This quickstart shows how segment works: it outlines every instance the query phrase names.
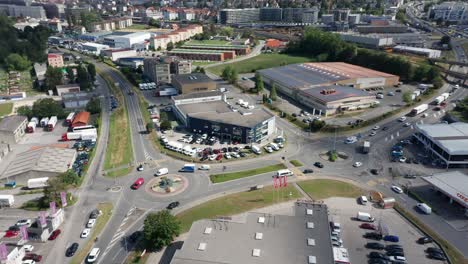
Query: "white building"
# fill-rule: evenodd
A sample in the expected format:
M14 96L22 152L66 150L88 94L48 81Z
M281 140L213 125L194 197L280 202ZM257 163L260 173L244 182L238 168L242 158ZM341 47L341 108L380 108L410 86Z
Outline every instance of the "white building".
M96 55L99 55L103 49L109 49L109 46L107 45L100 44L96 43L86 42L87 43L83 43L82 46L81 45L83 51L87 51Z
M132 57L137 56L137 54L136 50L132 49L110 49L106 50L102 50L101 55L105 56L109 58L113 61L116 61L120 59L121 58Z
M152 35L152 33L146 32L137 32L133 33L124 35L114 35L106 36L104 39L104 43L109 46L115 48L121 48L125 49L134 48L136 44L141 44L150 39Z
M428 19L437 20L441 19L444 21L462 23L468 22L468 2L464 1L458 2L445 2L441 4L432 6L427 13Z
M4 263L7 264L21 264L23 263L22 260L25 256L25 251L24 247L19 247L21 248L15 247L11 248L11 249L7 247L8 250L12 250L8 253L6 260L5 261L1 261L2 264Z
M417 55L421 55L430 58L438 58L441 56L441 52L442 51L438 50L423 48L419 48L407 46L398 45L393 48L394 51L405 53L412 53Z
M344 33L339 33L341 39L347 42L354 43L365 47L377 49L381 47L389 46L393 45L393 39L390 37L381 36L374 34L365 34L367 35Z

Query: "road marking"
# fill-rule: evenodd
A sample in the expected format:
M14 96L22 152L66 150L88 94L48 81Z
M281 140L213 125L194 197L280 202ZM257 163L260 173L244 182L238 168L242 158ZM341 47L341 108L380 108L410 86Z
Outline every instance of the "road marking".
M433 116L436 118L437 116L434 112Z
M399 137L400 135L399 131L396 132L396 137Z
M411 125L410 128L412 131L414 129L413 125Z
M422 120L420 120L420 124L424 124L424 121Z
M388 141L388 139L389 138L385 137L385 141Z
M390 134L392 135L390 136L392 141L394 138L393 134Z
M109 244L111 245L116 244L114 243L126 234L123 232L118 232L120 233L116 233L113 237L110 243Z

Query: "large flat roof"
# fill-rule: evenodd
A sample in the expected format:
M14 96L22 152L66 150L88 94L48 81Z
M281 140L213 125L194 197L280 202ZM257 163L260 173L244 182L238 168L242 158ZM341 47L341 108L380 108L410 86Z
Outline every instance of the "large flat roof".
M242 108L236 112L232 111L224 101L213 101L211 102L206 102L187 104L177 105L181 111L189 117L207 120L214 122L229 124L244 127L252 127L273 117L273 115L261 108L247 110Z
M207 92L201 92L195 93L183 94L175 96L173 96L173 100L177 100L192 99L200 98L205 97L219 96L223 95L223 93L219 91L209 91Z
M449 171L451 172L446 172L435 174L431 176L422 177L422 179L431 184L445 193L461 204L468 208L468 201L464 200L468 198L468 175L465 174L459 171Z
M215 82L205 74L201 73L191 73L189 74L182 74L174 75L172 78L173 81L176 81L182 84L204 83L207 82Z
M443 148L452 155L468 155L468 123L457 122L450 124L417 124L418 131L426 136Z
M189 54L225 54L223 53L227 51L218 50L214 50L196 49L174 49L170 51L167 52L170 53Z
M323 102L328 103L349 98L363 97L372 96L371 94L365 91L351 87L345 86L331 85L333 86L327 86L310 88L302 91L305 96L311 96ZM327 90L330 93L326 93Z
M0 131L8 131L12 132L16 130L24 121L25 120L27 120L27 116L13 115L12 116L8 116L4 118L0 121Z
M315 257L318 263L334 264L329 228L327 206L323 204L315 205L302 203L294 208L296 212L294 216L282 215L272 215L261 213L248 213L244 221L220 220L201 220L193 223L190 232L181 249L176 252L170 264L210 264L214 263L237 264L255 263L282 264L307 264L310 256ZM310 215L305 214L308 209L313 213ZM253 256L254 252L259 256Z

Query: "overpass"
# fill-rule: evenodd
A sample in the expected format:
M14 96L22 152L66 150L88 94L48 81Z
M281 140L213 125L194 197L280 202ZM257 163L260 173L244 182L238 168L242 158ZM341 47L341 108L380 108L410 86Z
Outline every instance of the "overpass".
M468 74L466 74L464 68L468 69L468 63L463 62L455 61L441 59L429 58L431 59L427 59L433 64L438 63L444 63L449 65L448 69L441 67L438 68L445 74L445 78L447 81L447 77L450 76L458 79L460 84L465 86L468 79ZM457 71L452 70L453 66L459 66L463 72Z

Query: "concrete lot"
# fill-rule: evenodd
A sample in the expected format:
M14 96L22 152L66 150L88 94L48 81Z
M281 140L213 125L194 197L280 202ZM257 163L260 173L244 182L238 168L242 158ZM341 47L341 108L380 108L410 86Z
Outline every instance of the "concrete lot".
M367 263L369 252L379 250L371 250L364 247L367 242L375 242L377 241L364 238L364 233L372 231L359 228L359 225L363 222L353 220L358 211L370 213L376 220L375 224L378 225L379 221L386 225L392 234L398 236L400 240L399 244L403 246L407 263L416 264L444 263L441 261L433 260L426 258L424 250L428 247L434 247L436 244L432 244L421 245L416 243L417 239L423 236L421 232L415 228L395 211L391 209L384 210L379 208L375 208L372 204L368 203L366 206L358 204L355 199L345 198L331 198L324 201L329 206L330 216L333 220L341 223L342 229L342 239L345 247L349 251L351 263ZM395 243L379 241L381 243L386 244L395 244Z

